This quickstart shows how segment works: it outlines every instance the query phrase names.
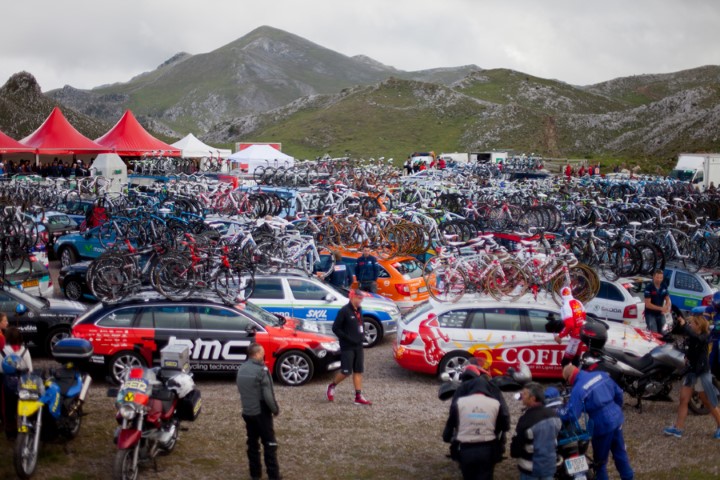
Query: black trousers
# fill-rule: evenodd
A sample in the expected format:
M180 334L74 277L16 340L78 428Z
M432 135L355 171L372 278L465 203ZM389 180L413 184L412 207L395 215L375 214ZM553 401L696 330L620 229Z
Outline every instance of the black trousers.
M460 467L464 480L492 480L497 456L497 446L496 442L485 442L474 444L461 444L459 451L459 459Z
M262 475L262 466L260 452L260 442L262 442L266 470L269 480L275 480L280 479L279 467L277 459L277 444L274 431L272 414L263 412L262 414L252 416L242 415L246 425L247 435L247 452L250 472L250 476L254 478L260 478Z
M18 395L17 391L12 390L5 386L3 381L2 390L2 420L4 424L5 433L7 440L14 440L17 436L18 429L17 424Z

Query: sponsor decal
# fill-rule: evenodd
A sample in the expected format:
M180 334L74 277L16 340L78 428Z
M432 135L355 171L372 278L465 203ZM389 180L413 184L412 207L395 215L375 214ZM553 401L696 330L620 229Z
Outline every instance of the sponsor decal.
M36 325L23 325L18 327L18 329L22 332L37 332L37 330L38 330Z
M245 352L251 341L247 340L232 340L222 343L218 340L210 340L196 339L194 342L188 339L179 339L172 335L168 341L168 345L172 345L176 344L189 347L190 353L191 360L215 360L242 361L246 360L247 356ZM194 364L190 365L195 369ZM244 353L237 353L241 351Z
M320 318L324 319L327 318L327 310L325 309L309 309L307 314L306 317L309 318L315 318L320 319Z

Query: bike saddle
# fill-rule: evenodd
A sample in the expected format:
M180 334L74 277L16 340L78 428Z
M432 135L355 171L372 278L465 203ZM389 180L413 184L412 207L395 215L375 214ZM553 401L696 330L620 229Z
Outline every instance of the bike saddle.
M643 372L653 363L653 359L650 355L646 355L639 357L625 353L619 352L612 355L619 361L621 361L642 372Z

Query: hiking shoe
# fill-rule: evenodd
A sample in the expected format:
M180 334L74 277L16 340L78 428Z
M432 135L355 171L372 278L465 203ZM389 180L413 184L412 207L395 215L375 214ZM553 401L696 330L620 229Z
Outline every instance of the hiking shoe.
M372 405L372 402L364 398L364 396L360 395L356 395L354 402L357 405L365 405L369 406Z
M720 428L718 428L715 432L713 436L714 439L720 439Z
M328 402L332 402L334 401L335 389L336 385L332 383L328 385L326 394Z
M677 438L682 438L683 434L683 431L673 426L664 429L663 432L666 436L673 436ZM718 432L720 432L719 428L717 433L716 431L715 438L719 438L718 436Z

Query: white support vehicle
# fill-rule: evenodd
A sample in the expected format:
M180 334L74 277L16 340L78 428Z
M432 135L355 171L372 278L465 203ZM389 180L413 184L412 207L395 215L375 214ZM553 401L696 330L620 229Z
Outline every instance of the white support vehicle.
M693 154L683 153L679 155L677 164L670 174L671 177L700 186L701 190L707 189L712 181L715 187L720 186L720 153L707 153Z
M584 305L587 313L590 313L601 319L623 323L638 328L646 328L646 323L644 317L645 306L643 288L643 278L634 279L626 278L620 278L616 281L612 281L602 278L600 288L596 297Z

